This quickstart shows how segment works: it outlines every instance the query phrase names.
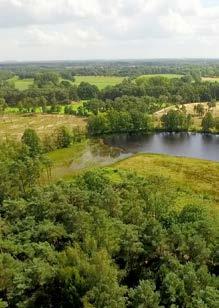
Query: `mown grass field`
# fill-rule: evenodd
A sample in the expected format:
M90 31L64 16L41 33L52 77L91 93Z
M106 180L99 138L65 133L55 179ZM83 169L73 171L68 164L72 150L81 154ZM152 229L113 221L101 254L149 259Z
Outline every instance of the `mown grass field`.
M0 140L6 138L6 137L11 138L20 139L23 133L26 128L31 128L35 129L37 133L41 136L52 133L55 129L63 125L69 127L70 129L78 126L82 127L86 127L86 121L84 118L76 117L71 115L53 114L37 114L29 115L15 114L6 114L1 117L0 124Z
M191 129L201 129L201 127L202 117L198 116L195 112L194 109L195 105L200 104L198 103L191 103L187 104L184 104L187 114L191 114L193 116L193 120L194 124L192 125ZM154 113L155 119L157 120L157 124L158 126L161 125L160 120L163 114L167 113L170 110L176 110L176 106L173 105L160 110ZM210 110L214 118L219 117L219 102L217 102L216 105L217 106L210 109ZM209 109L206 101L205 103L201 103L204 107L206 113Z

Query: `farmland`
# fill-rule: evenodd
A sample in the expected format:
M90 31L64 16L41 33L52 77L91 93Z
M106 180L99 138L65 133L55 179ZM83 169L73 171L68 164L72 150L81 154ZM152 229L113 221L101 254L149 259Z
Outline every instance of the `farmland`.
M93 85L96 85L100 90L106 87L107 86L113 86L119 83L124 79L123 77L109 76L75 76L75 82L71 84L75 84L78 85L82 82L87 82ZM18 77L14 77L9 80L13 82L14 82L16 89L23 91L24 90L29 89L27 88L33 84L33 79L19 79Z

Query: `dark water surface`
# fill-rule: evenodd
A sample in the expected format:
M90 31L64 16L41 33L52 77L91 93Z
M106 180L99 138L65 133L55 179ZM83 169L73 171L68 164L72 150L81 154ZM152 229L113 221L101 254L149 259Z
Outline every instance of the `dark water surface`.
M172 155L177 156L181 156L197 158L210 160L215 161L219 161L219 135L206 134L196 133L151 133L153 134L141 135L131 135L127 134L108 136L103 138L104 143L112 147L122 148L126 154L131 153L129 154L138 153L159 153Z

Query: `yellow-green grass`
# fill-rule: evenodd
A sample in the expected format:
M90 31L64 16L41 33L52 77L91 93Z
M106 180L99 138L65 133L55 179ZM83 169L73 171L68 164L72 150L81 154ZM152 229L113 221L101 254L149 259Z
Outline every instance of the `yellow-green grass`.
M76 76L75 79L75 84L78 85L82 82L87 82L91 84L96 85L100 90L106 87L107 86L113 86L122 82L124 78L125 77L109 76Z
M82 128L86 126L86 118L76 117L71 115L55 114L37 114L29 115L15 114L11 114L6 114L0 118L0 140L1 140L7 137L9 138L20 139L23 133L26 128L31 128L35 129L39 136L42 136L46 134L51 134L57 128L63 125L70 128L70 129L78 126Z
M219 82L219 77L202 77L202 80L205 81L218 82Z
M205 112L210 111L212 114L214 118L219 117L219 102L216 103L216 107L210 108L209 110L209 108L206 101L205 103L192 103L184 104L187 114L191 114L193 117L193 124L191 128L192 129L201 129L202 115L201 117L196 114L194 108L197 104L201 104L204 106ZM170 110L176 110L176 106L174 105L167 107L160 110L154 113L155 119L158 126L162 125L160 120L163 114L167 113Z
M166 155L154 154L137 154L138 155L125 159L114 164L113 167L120 169L123 169L136 172L141 175L146 177L155 176L161 176L170 181L170 187L178 191L177 196L176 205L180 208L187 204L207 205L212 211L212 213L216 213L219 223L219 163L210 161L191 158L175 157Z
M182 77L184 75L176 74L148 74L146 75L142 75L136 78L137 80L142 79L148 79L154 77L164 77L169 79L178 78Z

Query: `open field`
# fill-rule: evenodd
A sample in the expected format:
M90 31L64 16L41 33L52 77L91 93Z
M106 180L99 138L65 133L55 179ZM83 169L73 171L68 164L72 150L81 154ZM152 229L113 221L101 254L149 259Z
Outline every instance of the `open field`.
M76 85L79 85L82 81L87 82L91 84L95 85L100 89L102 89L106 87L107 86L113 86L117 84L122 82L124 78L123 77L111 76L76 76L75 79L76 79L75 81Z
M38 114L28 115L12 114L8 114L1 117L0 122L0 139L7 137L11 138L20 139L23 133L26 128L31 128L35 129L37 133L41 136L45 134L52 133L53 130L63 125L71 128L79 126L81 127L85 127L87 121L83 118L77 117L71 115L51 114Z
M106 87L107 86L113 86L119 83L124 79L123 77L111 76L77 76L75 77L75 81L73 84L79 85L82 81L87 82L91 84L95 85L100 89L102 89ZM28 89L29 86L33 84L33 79L19 79L18 77L14 77L9 80L15 83L16 90L17 89L22 91Z
M182 75L176 74L150 74L146 75L142 75L137 78L138 79L145 78L143 79L148 79L154 77L164 77L169 79L178 78L182 77Z
M193 115L194 124L193 125L194 128L198 128L198 130L201 126L202 117L199 117L194 111L194 106L200 103L190 103L188 104L184 104L187 114L189 114ZM162 116L162 115L166 113L170 110L176 110L176 106L173 105L160 110L154 113L155 116L158 121L158 124L160 124L160 119ZM216 107L210 109L213 115L213 117L219 117L219 102L217 102L216 105ZM210 110L209 109L207 103L207 102L205 103L201 103L202 104L203 104L206 111Z

